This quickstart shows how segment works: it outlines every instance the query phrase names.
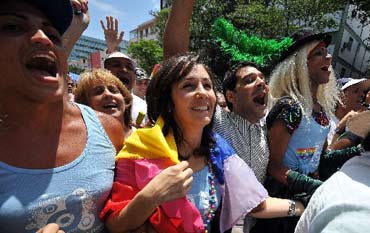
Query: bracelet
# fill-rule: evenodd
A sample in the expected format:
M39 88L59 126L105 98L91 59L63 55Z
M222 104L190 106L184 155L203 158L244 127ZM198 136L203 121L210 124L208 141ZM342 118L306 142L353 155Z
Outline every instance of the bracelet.
M295 201L291 200L289 200L289 208L287 214L289 217L293 217L296 216L296 205Z

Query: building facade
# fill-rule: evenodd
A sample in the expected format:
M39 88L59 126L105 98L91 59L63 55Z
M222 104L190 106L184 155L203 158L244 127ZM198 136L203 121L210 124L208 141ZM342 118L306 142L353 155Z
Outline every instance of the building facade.
M147 21L141 24L136 28L135 29L130 31L130 38L129 42L137 42L141 40L157 40L157 37L158 35L155 30L155 18L152 19Z
M160 3L160 5L161 9L168 8L172 5L172 1L174 0L161 0Z
M342 13L339 26L337 31L333 33L333 39L331 47L333 58L333 66L336 72L337 78L346 77L359 78L364 76L369 68L370 52L370 48L368 44L370 35L370 25L363 25L354 13L354 6L348 5Z
M102 64L102 59L104 59L107 46L104 40L97 39L95 38L82 35L75 45L68 59L68 65L73 66L86 70L90 70L92 68L99 68L97 64ZM127 53L128 41L122 41L119 48L121 52Z

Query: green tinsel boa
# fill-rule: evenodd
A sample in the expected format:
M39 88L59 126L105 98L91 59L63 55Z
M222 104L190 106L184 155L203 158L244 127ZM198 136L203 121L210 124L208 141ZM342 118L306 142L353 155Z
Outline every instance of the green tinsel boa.
M215 41L219 44L222 51L226 54L231 56L231 60L236 62L241 61L246 61L253 62L261 66L265 66L275 58L276 58L293 43L292 38L287 37L283 38L280 42L273 39L266 39L262 38L252 35L248 35L241 31L237 29L228 21L224 18L218 18L214 23L212 29L212 36Z

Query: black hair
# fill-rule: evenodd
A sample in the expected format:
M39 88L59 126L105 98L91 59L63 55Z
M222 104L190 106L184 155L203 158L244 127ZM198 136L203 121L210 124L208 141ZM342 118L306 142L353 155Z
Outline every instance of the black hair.
M190 54L189 54L172 57L164 62L161 67L153 77L149 85L146 95L146 99L148 108L147 111L149 120L153 125L160 116L164 119L164 125L162 131L165 136L172 130L176 144L179 146L183 141L183 136L181 130L175 120L174 115L174 104L172 99L171 92L173 85L188 75L196 64L203 65L210 77L214 89L214 75L207 66L199 62L199 57ZM197 149L197 155L200 155L208 157L210 153L210 149L214 146L214 139L212 134L213 116L212 117L212 122L204 127L201 143L201 148Z
M237 79L236 74L241 68L246 67L253 67L260 70L261 68L260 66L255 63L247 61L242 61L232 66L230 70L225 73L222 85L223 89L223 93L225 97L226 103L231 112L233 109L232 103L230 103L226 97L226 92L229 90L234 91L237 83Z

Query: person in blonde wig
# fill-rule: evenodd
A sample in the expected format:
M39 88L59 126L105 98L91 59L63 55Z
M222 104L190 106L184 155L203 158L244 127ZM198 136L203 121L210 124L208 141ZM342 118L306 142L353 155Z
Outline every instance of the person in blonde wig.
M307 64L308 59L308 54L322 42L319 41L312 41L303 46L300 50L295 52L280 63L276 67L272 72L269 84L270 89L270 93L274 100L285 96L289 96L298 101L302 108L302 112L304 116L309 117L311 116L314 102L319 102L326 114L330 116L334 113L336 104L339 100L337 87L336 86L336 79L331 65L320 67L323 71L329 72L329 82L318 85L317 90L312 90L311 83L313 82L309 77L309 72Z
M268 141L270 153L268 172L269 177L266 183L270 195L287 198L295 198L299 196L306 205L309 198L322 182L318 178L317 172L321 153L324 149L327 135L329 131L329 116L333 114L336 102L338 98L335 79L331 66L332 56L326 51L332 37L325 33L318 33L310 29L302 29L292 35L293 43L282 55L279 62L272 72L269 87L274 103L267 117ZM268 231L260 231L259 227L255 230L262 232L293 232L298 219L281 219L279 220L268 220L272 227L267 227L268 222L263 223L265 229L271 229Z

